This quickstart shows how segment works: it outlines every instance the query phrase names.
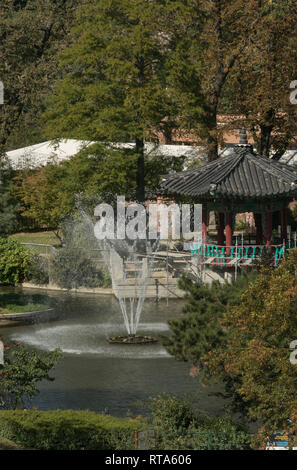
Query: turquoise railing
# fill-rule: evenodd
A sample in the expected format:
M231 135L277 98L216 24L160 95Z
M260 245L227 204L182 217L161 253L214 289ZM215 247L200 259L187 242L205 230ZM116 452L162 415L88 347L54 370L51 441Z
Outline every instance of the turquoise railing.
M250 264L261 261L264 253L268 251L273 254L274 264L276 266L289 248L289 246L281 245L242 245L226 247L213 244L197 244L193 243L191 246L191 253L200 257L203 263L220 265L223 266L235 264L239 265Z

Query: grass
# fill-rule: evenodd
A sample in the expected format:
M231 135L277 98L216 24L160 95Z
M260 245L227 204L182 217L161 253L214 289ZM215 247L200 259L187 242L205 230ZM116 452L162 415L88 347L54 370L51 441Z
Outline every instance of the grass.
M52 250L50 247L44 246L34 246L34 244L41 245L59 246L60 243L59 240L52 231L43 231L39 232L26 232L16 233L8 237L20 243L32 243L33 245L28 247L32 249L35 253L40 254L50 254Z
M27 243L46 244L54 246L59 244L59 240L58 239L52 231L43 231L41 232L26 232L16 233L10 236L9 238L13 239L19 242L20 243Z
M37 294L28 296L23 294L13 293L5 293L0 293L0 314L6 314L27 313L37 311L42 311L51 308L50 301L48 304L47 301L50 300L46 297Z

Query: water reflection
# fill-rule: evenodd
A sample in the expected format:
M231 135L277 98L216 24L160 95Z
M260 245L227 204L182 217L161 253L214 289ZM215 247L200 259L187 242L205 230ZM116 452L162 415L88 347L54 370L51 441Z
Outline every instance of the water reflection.
M141 345L111 345L105 340L108 336L125 333L118 302L111 296L95 296L82 294L52 293L48 294L59 301L59 318L49 323L14 327L2 329L1 333L7 338L41 350L62 349L65 355L54 371L55 381L51 383L42 382L40 386L41 392L33 404L40 409L87 409L101 412L105 410L114 415L125 416L128 410L135 414L143 413L143 407L137 402L145 400L149 397L164 392L175 393L179 395L190 394L198 400L198 406L214 414L223 410L223 401L209 394L215 390L202 387L196 379L189 376L189 364L177 362L169 356L160 343ZM183 303L179 301L170 301L167 308L166 302L155 303L147 300L144 308L138 333L156 335L168 331L167 320L181 315Z

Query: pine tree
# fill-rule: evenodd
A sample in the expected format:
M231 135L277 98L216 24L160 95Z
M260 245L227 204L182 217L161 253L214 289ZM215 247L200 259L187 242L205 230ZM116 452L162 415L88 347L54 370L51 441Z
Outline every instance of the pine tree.
M168 50L167 37L163 32L164 6L161 0L99 0L92 2L84 2L77 18L76 25L72 33L72 45L63 54L61 62L65 68L66 74L55 90L50 110L46 116L51 137L62 136L109 142L134 142L134 147L137 158L137 180L136 199L143 202L145 196L145 179L144 144L146 140L158 141L159 132L163 130L167 117L174 115L172 108L173 104L167 89L165 70Z
M194 282L188 278L183 278L180 283L180 287L186 292L186 304L183 311L184 315L177 319L169 320L170 336L162 336L162 342L169 354L173 355L175 359L192 363L194 367L193 371L199 372L199 370L204 368L204 362L203 358L207 353L213 349L224 345L226 338L221 323L224 314L230 306L239 304L240 296L248 284L249 277L243 275L236 282L222 285L216 282L211 285L202 285Z

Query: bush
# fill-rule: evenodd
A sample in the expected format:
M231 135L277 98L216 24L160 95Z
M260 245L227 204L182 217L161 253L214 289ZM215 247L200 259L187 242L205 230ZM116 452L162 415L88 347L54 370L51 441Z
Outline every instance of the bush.
M69 289L73 288L86 287L94 288L97 287L109 287L110 283L109 278L105 272L97 269L85 249L78 246L67 245L57 251L53 263L52 275L56 283L61 287Z
M17 242L15 240L0 238L0 285L14 285L23 282L30 272L30 268L32 256L31 252L26 248L22 246Z
M146 405L152 414L152 425L162 431L162 433L168 437L170 434L174 434L182 433L189 428L189 427L193 422L194 418L194 414L191 408L190 402L187 400L182 400L174 395L162 394L150 399Z
M28 280L33 283L39 285L44 285L49 283L49 273L48 264L49 262L44 257L36 254L31 257L33 258L32 259L30 265L28 276Z
M0 411L0 437L11 440L25 447L41 450L122 450L134 448L134 431L141 429L142 425L138 420L131 420L98 414L94 412L86 411L61 410L49 411L21 410L9 411Z
M214 418L199 410L194 410L188 400L183 400L173 395L162 394L150 400L147 406L151 411L151 417L152 427L155 429L157 438L156 443L156 448L163 450L206 450L210 449L219 450L238 450L250 448L251 436L240 426L234 423L229 416Z
M194 423L194 426L188 430L186 434L179 437L174 443L174 448L198 450L246 450L251 449L251 436L239 426L235 424L229 416L223 416L217 418L209 419L209 423Z
M61 357L61 352L58 350L47 352L39 352L27 349L25 346L6 344L5 349L4 364L0 369L0 408L5 409L16 409L27 405L33 398L39 394L38 384L43 380L53 381L55 379L49 375L50 371L54 368Z

